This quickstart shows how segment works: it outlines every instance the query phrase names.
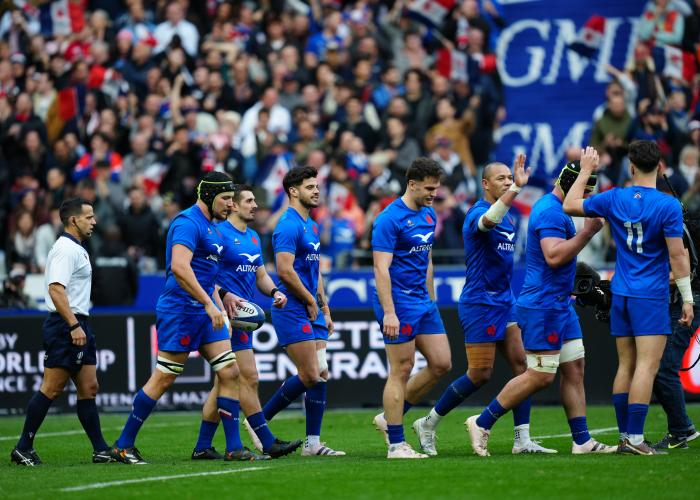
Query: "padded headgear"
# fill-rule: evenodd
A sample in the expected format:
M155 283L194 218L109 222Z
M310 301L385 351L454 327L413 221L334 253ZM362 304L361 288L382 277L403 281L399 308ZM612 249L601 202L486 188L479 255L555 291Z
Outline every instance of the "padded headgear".
M580 162L578 161L567 163L562 169L556 182L563 192L565 196L568 192L576 180L580 172ZM597 176L595 172L592 172L588 180L586 186L587 189L594 190L597 182Z
M208 173L200 182L197 188L198 199L202 200L208 208L210 213L213 214L213 205L216 197L224 193L235 191L235 186L230 177L225 173L213 171Z

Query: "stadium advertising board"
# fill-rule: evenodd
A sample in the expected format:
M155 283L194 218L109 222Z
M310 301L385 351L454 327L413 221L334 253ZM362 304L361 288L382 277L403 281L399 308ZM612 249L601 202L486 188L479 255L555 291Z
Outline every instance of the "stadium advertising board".
M337 310L334 315L336 330L328 345L328 357L331 380L329 388L329 407L379 407L387 366L381 332L370 309ZM91 322L98 343L98 379L101 386L97 401L102 410L126 410L130 408L133 395L147 380L156 360L155 319L153 314L92 315ZM41 330L44 315L4 317L0 325L0 414L22 414L31 394L40 386L43 361ZM590 308L580 311L587 352L586 392L589 403L608 403L616 365L615 347L606 325L596 321ZM252 337L260 379L261 400L266 400L289 375L294 373L293 363L279 346L271 324L267 323ZM191 355L184 373L158 404L159 409L198 409L204 401L213 379L209 364L196 353ZM453 368L451 374L443 379L426 401L434 400L455 375L466 370L462 333L455 308L443 308L442 313L452 349ZM487 403L510 376L508 368L498 356L495 375L488 388L475 394L470 403ZM700 365L683 376L689 398L700 400ZM75 389L69 384L67 391L51 408L58 411L73 411L76 403ZM535 397L538 402L558 402L558 384L554 384ZM698 349L694 343L685 359L696 358ZM415 370L425 367L425 360L419 356L416 361Z
M528 154L528 164L534 166L529 189L549 187L562 164L567 146L585 144L589 136L592 123L592 111L604 101L604 88L611 79L605 68L609 64L621 70L633 51L636 28L646 0L631 0L611 2L607 0L588 0L584 9L579 2L552 0L509 0L504 2L504 16L508 24L501 32L495 48L498 71L505 88L507 119L497 133L498 146L494 157L509 162L519 151ZM592 14L604 17L604 26L598 46L590 59L568 48L574 41ZM540 197L533 192L533 199Z

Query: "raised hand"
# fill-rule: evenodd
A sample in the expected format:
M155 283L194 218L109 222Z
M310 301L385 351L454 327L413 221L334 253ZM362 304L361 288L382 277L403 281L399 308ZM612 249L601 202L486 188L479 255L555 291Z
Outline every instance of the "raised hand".
M517 187L522 187L527 184L531 172L530 168L525 168L526 157L523 153L519 154L514 162L513 167L514 182Z
M581 168L581 172L586 172L589 174L595 171L598 167L600 160L599 155L596 149L588 145L588 147L581 151L581 158L580 162Z

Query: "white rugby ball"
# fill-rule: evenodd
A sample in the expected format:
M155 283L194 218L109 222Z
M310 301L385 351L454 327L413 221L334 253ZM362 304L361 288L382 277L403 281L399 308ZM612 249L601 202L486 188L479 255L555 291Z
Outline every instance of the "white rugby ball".
M266 316L264 311L256 304L252 302L243 300L241 305L236 305L236 316L231 319L231 326L235 329L251 332L257 330L264 324Z

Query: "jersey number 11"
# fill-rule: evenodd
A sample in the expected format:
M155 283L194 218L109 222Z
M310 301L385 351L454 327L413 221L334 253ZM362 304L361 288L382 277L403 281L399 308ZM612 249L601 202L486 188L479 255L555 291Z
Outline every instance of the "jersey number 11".
M643 241L643 230L641 221L633 224L629 220L623 223L627 230L627 240L626 240L629 250L634 252L633 245L634 234L636 230L636 253L643 254L643 249L642 245Z

